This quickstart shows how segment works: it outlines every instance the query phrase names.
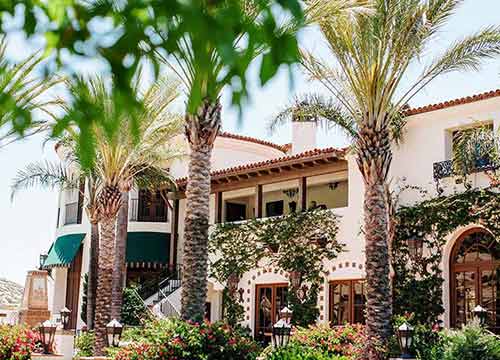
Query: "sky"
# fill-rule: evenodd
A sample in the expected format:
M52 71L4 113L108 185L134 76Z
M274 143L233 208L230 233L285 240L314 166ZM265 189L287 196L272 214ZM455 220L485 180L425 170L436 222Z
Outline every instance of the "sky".
M52 142L44 145L43 137L37 136L18 142L0 151L1 170L0 175L0 278L5 278L23 284L27 271L37 267L40 253L47 251L54 238L57 213L57 190L34 189L21 192L11 201L10 185L18 170L35 161L57 161ZM273 134L269 133L267 125L274 115L293 100L294 96L311 92L326 94L319 84L309 83L298 66L293 69L293 81L289 78L287 69L283 69L274 79L263 88L258 87L256 65L249 70L250 91L251 99L244 109L242 118L238 117L238 111L230 107L228 94L223 94L223 129L227 131L270 140L280 144L289 142L291 138L291 129L286 125ZM452 73L438 79L411 101L410 105L414 107L470 95L500 88L500 58L486 63L479 73ZM500 26L500 2L496 0L465 0L463 5L447 25L424 58L421 64L409 73L414 76L435 55L453 41L490 24ZM328 59L328 50L318 31L313 28L302 32L300 39L301 46L316 52L324 59ZM346 139L338 132L325 133L321 132L318 137L319 147L345 145ZM20 59L27 55L27 46L20 46L20 39L11 39L9 46L9 56Z

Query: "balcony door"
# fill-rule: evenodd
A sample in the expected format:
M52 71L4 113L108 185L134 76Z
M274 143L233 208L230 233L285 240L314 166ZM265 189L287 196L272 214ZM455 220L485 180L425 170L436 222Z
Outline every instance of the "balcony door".
M496 333L500 333L500 243L489 233L481 229L474 229L463 234L454 246L451 259L451 282L451 321L453 327L459 327L470 322L473 318L472 310L479 304L488 310L487 326Z
M256 285L256 305L255 335L256 339L267 343L270 342L272 334L272 327L279 319L279 313L287 304L287 296L288 288L286 283L281 284L274 284Z

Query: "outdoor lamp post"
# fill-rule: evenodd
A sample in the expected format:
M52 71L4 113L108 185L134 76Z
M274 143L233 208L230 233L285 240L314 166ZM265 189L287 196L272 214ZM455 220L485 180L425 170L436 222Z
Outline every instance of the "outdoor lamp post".
M401 325L398 329L397 334L399 345L402 353L400 357L403 358L413 358L410 354L410 349L412 344L413 338L413 327L411 327L406 321L405 323Z
M67 330L69 322L69 319L71 312L67 307L64 307L64 308L60 310L61 320L63 325L63 329L66 330Z
M286 346L288 344L291 332L291 325L288 324L282 319L275 323L272 330L272 340L273 346L277 348Z
M286 324L290 324L291 319L292 317L293 311L289 309L289 308L285 306L280 312L279 314L281 319L283 319L284 320Z
M108 346L113 347L118 347L122 332L123 328L122 324L121 324L115 319L114 319L106 325L106 329Z
M478 319L479 323L481 326L485 325L488 313L488 311L480 305L479 304L473 309L473 313L474 317Z
M39 269L42 270L45 262L48 256L49 255L45 253L41 253L39 256Z
M45 354L50 354L54 340L57 326L49 320L44 321L39 327L39 331L43 347L44 353Z

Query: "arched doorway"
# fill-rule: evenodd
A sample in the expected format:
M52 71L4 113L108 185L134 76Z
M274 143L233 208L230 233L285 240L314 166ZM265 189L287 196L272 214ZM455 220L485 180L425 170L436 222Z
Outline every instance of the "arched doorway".
M465 232L456 242L452 250L450 262L451 325L456 328L471 321L473 317L472 310L478 303L489 311L488 326L495 333L500 333L500 245L490 233L483 229L477 228Z

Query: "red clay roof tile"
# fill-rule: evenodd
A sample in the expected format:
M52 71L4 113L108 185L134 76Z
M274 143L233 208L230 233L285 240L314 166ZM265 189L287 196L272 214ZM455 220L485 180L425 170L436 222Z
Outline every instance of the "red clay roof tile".
M474 95L451 100L435 104L431 104L416 108L411 108L405 111L405 115L409 116L424 113L442 109L454 106L471 103L478 101L489 99L495 97L500 97L500 89L486 92L479 94Z

